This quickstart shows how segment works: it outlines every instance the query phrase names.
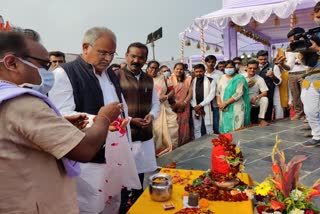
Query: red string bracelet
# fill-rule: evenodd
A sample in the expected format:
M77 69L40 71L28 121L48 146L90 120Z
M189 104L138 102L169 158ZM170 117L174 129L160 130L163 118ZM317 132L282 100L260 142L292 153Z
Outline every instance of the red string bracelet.
M109 124L110 126L111 124L111 120L109 119L110 118L104 115L98 115L100 116L107 120Z

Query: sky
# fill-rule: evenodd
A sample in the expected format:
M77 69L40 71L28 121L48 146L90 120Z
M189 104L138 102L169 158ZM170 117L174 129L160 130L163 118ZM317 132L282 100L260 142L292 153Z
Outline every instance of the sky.
M117 49L118 57L124 57L128 45L133 42L146 42L147 35L161 27L163 28L163 38L155 42L155 56L157 60L162 61L180 58L180 51L181 43L178 36L180 32L184 31L188 26L192 24L195 18L222 8L222 0L123 0L19 0L0 0L0 15L2 15L5 21L9 21L13 25L33 29L40 33L44 46L50 51L59 50L68 53L81 53L81 45L83 36L86 30L95 26L104 26L109 28L117 35ZM189 56L195 54L200 54L200 50L193 45L185 48L185 56ZM152 52L149 44L149 59L152 59Z

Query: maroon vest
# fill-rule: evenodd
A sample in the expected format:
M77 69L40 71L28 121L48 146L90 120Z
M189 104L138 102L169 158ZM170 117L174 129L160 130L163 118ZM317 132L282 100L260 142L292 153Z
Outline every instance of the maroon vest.
M153 82L152 78L142 71L141 72L139 80L134 76L134 74L125 68L120 72L120 84L123 94L128 106L128 112L130 117L135 118L144 118L150 112L152 104ZM152 122L149 127L143 128L131 124L131 131L132 141L145 141L150 139L153 137L152 128Z

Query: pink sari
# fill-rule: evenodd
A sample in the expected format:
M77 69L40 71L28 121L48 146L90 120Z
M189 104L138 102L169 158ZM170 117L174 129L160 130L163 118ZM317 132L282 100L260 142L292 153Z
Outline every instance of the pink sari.
M188 102L188 106L187 104L185 110L186 111L177 113L177 120L179 127L179 134L178 145L180 146L190 141L190 105ZM188 94L191 83L192 78L187 76L183 82L178 82L176 77L173 73L170 77L170 79L175 91L175 99L177 103L183 103Z

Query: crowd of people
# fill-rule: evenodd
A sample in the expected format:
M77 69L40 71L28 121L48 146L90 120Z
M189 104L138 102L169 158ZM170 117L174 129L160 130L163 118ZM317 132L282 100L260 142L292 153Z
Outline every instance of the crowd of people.
M93 27L85 32L82 43L82 52L74 61L66 62L65 55L61 51L48 52L40 42L40 35L32 30L16 30L8 32L0 32L0 132L1 184L0 213L80 213L125 213L143 192L144 173L154 171L157 167L156 158L206 134L226 133L241 129L252 124L266 126L275 119L289 117L293 120L304 120L313 137L302 145L309 147L320 146L319 90L320 86L320 64L318 60L320 45L313 41L308 53L292 53L289 47L285 53L280 50L272 63L268 61L268 52L263 50L256 52L257 59L251 59L245 64L240 57L218 62L214 55L206 56L204 64L195 64L189 72L187 64L176 63L172 69L153 60L148 62L148 49L146 45L138 42L131 43L125 53L126 63L110 65L116 52L117 44L117 37L110 29L103 27ZM287 35L289 41L294 41L294 35L304 30L300 28L294 28ZM320 2L315 7L315 20L320 19ZM310 52L317 58L315 62L309 60Z
M161 109L159 116L154 122L153 129L156 148L156 155L161 155L192 140L211 133L226 133L243 128L249 125L255 124L266 126L274 120L289 117L291 108L291 120L305 120L300 97L301 87L296 77L301 78L302 73L307 71L307 67L302 64L296 53L288 52L288 57L280 54L281 49L273 63L268 62L268 51L261 50L256 53L257 59L250 59L245 65L240 57L236 57L232 60L217 62L215 55L208 55L205 59L205 65L199 64L193 66L192 71L188 71L188 65L181 63L174 64L172 74L169 67L152 60L147 64L146 71L153 79L160 103ZM288 33L289 40L298 29L294 29ZM292 61L291 55L297 56ZM307 124L305 129L310 129Z

